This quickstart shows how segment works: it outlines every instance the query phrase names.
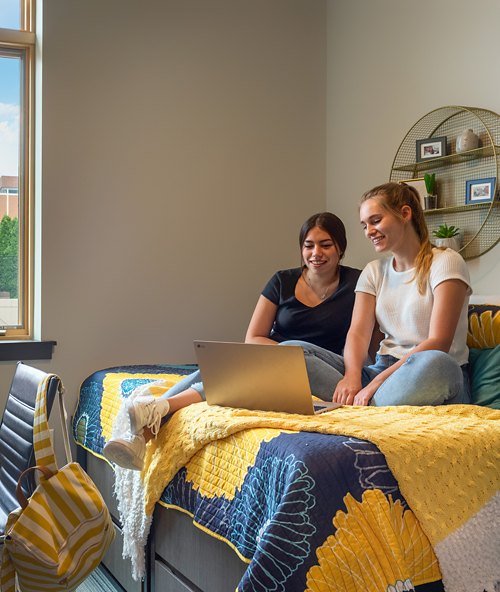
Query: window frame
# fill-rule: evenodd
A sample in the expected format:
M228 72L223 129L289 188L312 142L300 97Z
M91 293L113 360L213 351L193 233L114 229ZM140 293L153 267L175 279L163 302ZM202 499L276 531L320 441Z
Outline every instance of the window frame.
M16 328L7 327L0 335L0 341L33 339L34 323L34 165L35 143L35 70L36 39L34 29L35 0L20 0L20 30L0 28L0 56L13 55L20 58L21 70L20 123L18 188L19 202L19 273L18 314L19 324Z

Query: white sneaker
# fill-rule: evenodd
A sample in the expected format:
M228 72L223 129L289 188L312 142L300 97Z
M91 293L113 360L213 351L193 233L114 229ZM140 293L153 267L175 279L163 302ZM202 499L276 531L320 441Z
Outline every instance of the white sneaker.
M141 433L144 427L150 428L153 435L156 436L160 428L162 418L169 413L170 406L167 398L157 398L151 395L136 396L129 402L128 411L130 422L130 429L133 434Z
M106 459L126 469L137 470L141 471L143 469L146 443L143 434L134 434L127 430L121 437L110 439L103 448L103 454Z

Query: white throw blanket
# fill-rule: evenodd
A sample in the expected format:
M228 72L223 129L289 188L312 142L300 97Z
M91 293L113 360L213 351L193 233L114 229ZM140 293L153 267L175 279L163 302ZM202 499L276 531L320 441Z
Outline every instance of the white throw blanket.
M144 487L141 477L141 473L137 471L115 467L115 495L118 501L118 509L122 523L123 541L123 548L122 555L124 559L130 558L132 566L132 576L136 581L142 579L145 573L145 556L144 551L151 525L152 516L147 516L145 512Z
M145 558L144 551L151 525L152 516L147 516L145 512L144 486L140 472L115 466L115 480L114 493L118 503L118 509L122 525L123 541L122 557L126 559L130 557L132 565L132 576L136 581L142 579L145 574ZM112 437L119 437L130 428L130 425L126 401L120 408L114 421ZM149 387L156 383L150 383L136 389L127 400L129 402L139 395L149 394Z

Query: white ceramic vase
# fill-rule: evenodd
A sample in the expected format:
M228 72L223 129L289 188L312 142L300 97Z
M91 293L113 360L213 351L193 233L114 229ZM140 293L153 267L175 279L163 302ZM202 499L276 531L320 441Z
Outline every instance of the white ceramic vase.
M458 235L454 237L442 238L435 238L434 243L436 247L450 248L458 252L460 249L460 239Z
M479 145L479 137L474 133L472 129L466 129L457 137L456 144L456 151L461 152L476 149Z

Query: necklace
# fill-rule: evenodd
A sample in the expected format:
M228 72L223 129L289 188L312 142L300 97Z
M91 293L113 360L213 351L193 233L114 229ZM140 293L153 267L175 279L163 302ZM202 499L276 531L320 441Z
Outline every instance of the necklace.
M333 288L337 281L337 277L335 277L331 284L328 285L325 290L322 294L318 294L311 284L306 271L303 273L304 279L307 285L310 289L320 300L324 301L327 297L331 289Z

